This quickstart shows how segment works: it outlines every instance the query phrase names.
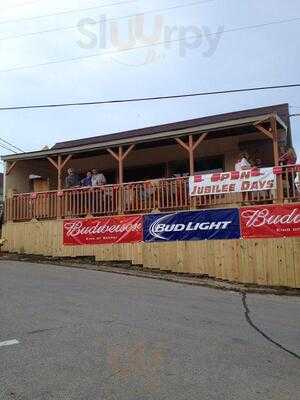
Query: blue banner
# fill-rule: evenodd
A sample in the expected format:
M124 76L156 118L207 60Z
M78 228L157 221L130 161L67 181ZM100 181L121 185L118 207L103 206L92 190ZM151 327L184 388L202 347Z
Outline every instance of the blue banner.
M144 242L150 242L202 240L233 239L237 239L241 238L239 215L238 209L223 209L221 210L207 210L191 212L184 212L161 214L151 214L144 216Z

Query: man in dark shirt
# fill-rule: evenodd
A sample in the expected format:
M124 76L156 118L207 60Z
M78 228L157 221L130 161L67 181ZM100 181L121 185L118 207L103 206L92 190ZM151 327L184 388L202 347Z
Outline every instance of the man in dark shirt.
M76 187L80 186L80 180L78 175L76 174L72 168L69 168L67 172L68 173L65 179L65 188L67 189Z
M81 180L81 185L84 187L88 187L92 186L92 175L91 171L88 171L86 176L85 178Z

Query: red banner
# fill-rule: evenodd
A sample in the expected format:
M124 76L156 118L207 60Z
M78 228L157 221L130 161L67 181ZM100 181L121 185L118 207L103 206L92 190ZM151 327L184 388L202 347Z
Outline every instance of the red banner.
M64 221L63 227L64 245L81 245L102 244L125 243L137 242L142 241L143 237L142 219L142 215L133 215L131 216L113 216L88 219L77 219Z
M242 231L242 237L247 238L266 238L287 237L300 236L300 205L288 204L290 205L272 205L252 207L244 207L240 209L240 219Z

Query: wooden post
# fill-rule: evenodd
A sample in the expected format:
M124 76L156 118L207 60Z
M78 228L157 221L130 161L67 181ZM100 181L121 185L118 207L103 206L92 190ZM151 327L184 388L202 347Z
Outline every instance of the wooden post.
M277 166L279 165L279 155L278 138L278 134L276 117L275 116L271 118L271 126L273 137L273 143L274 161L274 165Z
M61 179L61 173L62 169L61 165L62 163L62 157L60 154L58 157L58 170L57 168L58 174L58 191L61 191L62 184Z
M279 146L278 148L279 142L276 115L272 115L269 119L270 123L270 129L268 130L261 126L259 125L263 122L266 122L267 120L257 122L254 125L258 130L264 134L269 138L272 140L273 146L274 165L277 166L279 165ZM283 202L284 195L283 194L283 182L282 175L276 175L277 189L277 199L275 199L279 202Z
M124 190L122 184L123 186L124 180L124 161L125 159L134 147L135 145L133 144L129 146L125 152L123 152L123 147L121 146L118 147L118 153L107 147L107 151L115 158L118 163L118 177L119 189L118 187L119 195L119 202L118 211L120 214L123 210L123 201L124 197L123 192Z
M189 135L188 139L188 144L184 142L179 138L175 139L178 144L188 152L189 156L189 168L190 176L193 176L195 171L194 170L194 152L201 142L206 138L207 134L207 132L203 132L200 136L194 143L194 140L193 135Z
M194 174L194 153L193 144L194 146L193 140L193 136L191 135L189 135L189 160L190 176L193 176Z
M194 160L194 153L196 149L199 145L206 137L208 133L204 131L198 138L194 143L194 140L193 135L189 135L188 140L188 144L184 142L179 138L175 139L179 145L187 151L189 155L189 173L191 177L195 174L194 165L195 165ZM191 200L190 205L191 209L195 209L196 207L196 197L192 197Z
M272 115L270 118L270 129L268 130L261 126L260 125L261 122L266 122L266 120L262 121L260 121L254 125L257 129L271 139L273 143L273 145L274 165L277 166L279 165L279 160L278 135L277 124L276 115Z
M277 166L279 165L279 152L278 133L276 116L272 116L271 119L271 129L273 136L273 145L274 161L274 165ZM283 186L283 182L282 175L276 175L277 185L277 201L281 203L283 203L284 199Z
M47 157L48 161L57 169L57 180L58 178L57 190L60 191L62 190L62 173L63 169L69 160L70 160L72 156L70 153L63 161L62 155L58 155L57 158L57 162L50 157ZM61 199L61 195L57 196L57 217L61 219L61 206L62 202Z
M72 155L70 154L63 160L62 156L60 155L57 156L57 162L50 157L47 157L48 161L57 169L58 175L58 190L59 192L62 188L62 181L61 183L62 173L63 169L69 160L71 159Z
M118 163L118 183L121 184L123 183L124 179L124 161L125 159L134 147L135 146L134 144L128 147L128 148L124 153L123 151L123 147L121 146L119 146L118 151L118 153L109 148L106 149L116 160Z
M119 184L123 184L124 177L123 162L123 150L122 146L119 146L118 152L119 156L118 157L119 169L119 173L118 178Z

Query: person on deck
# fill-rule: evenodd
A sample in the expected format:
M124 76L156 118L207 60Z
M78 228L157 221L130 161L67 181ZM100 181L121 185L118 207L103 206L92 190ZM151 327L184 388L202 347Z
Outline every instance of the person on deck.
M297 176L296 172L292 169L288 168L286 168L284 173L283 174L283 180L286 184L284 190L284 194L291 198L294 198L298 196L298 192L297 187L295 183L295 180ZM281 150L282 154L279 159L279 164L282 166L288 166L295 165L297 161L297 156L293 148L289 147L284 148ZM286 181L286 172L287 174L288 179Z
M296 164L297 158L297 156L293 148L289 147L286 148L286 149L280 157L279 160L280 165L292 165Z
M249 160L249 155L246 153L241 153L239 159L235 165L235 171L241 172L239 171L247 170L251 169L251 164ZM242 200L244 203L247 199L248 201L252 199L252 194L250 193L243 192L242 195Z
M247 158L249 158L247 153L242 153L239 159L235 165L235 171L239 171L251 169L251 165Z
M84 187L88 187L92 186L92 172L90 171L88 171L85 178L81 180L81 185Z
M97 186L101 186L106 184L107 181L104 175L105 174L99 173L97 169L92 169L92 178L91 176L92 185L93 187Z
M80 180L78 175L74 172L73 168L69 168L67 171L67 175L65 179L65 188L68 189L80 186Z

